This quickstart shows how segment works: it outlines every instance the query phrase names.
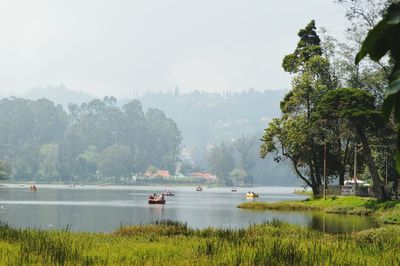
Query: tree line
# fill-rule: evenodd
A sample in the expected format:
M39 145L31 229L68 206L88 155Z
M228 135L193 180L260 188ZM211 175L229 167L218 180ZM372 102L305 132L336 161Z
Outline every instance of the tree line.
M386 121L381 111L387 105L386 88L393 83L393 69L397 68L392 59L398 54L392 52L389 57L385 55L389 49L383 44L399 38L398 31L391 30L385 40L377 41L379 34L372 37L368 33L368 38L377 45L375 51L368 50L371 59L364 59L360 64L360 59L367 54L364 47L357 57L357 54L370 28L376 25L392 1L371 1L337 1L347 8L347 17L350 22L347 42L339 42L322 29L318 31L314 20L298 32L299 40L294 52L284 57L282 65L283 69L292 75L292 87L282 101L280 107L282 114L279 118L273 119L264 132L260 154L262 158L272 153L276 161L287 160L291 162L293 170L301 180L313 190L314 195L318 196L320 187L325 184L325 176L331 184L335 178L342 186L346 178L354 178L354 173L371 181L374 194L378 199L388 199L392 190L397 197L398 177L394 160L396 149L398 127L395 120L397 116L386 115ZM357 169L354 162L355 154L359 152ZM394 105L394 99L398 99L393 96L390 101ZM392 45L398 50L399 46ZM380 57L376 58L377 53Z
M154 166L160 169L166 169L174 173L180 150L182 137L177 125L160 110L151 108L144 112L140 101L134 99L121 107L117 107L117 100L113 97L107 97L80 104L70 104L65 111L61 105L57 105L46 99L31 100L9 97L0 100L0 156L4 171L3 178L9 176L16 180L67 181L72 180L86 181L101 177L124 177L144 173L149 166Z

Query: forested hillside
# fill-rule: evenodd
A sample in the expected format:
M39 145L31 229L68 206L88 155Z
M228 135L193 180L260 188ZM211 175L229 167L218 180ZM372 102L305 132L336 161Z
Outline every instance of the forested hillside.
M197 91L189 93L180 93L178 88L168 93L153 93L149 92L136 98L143 104L143 110L149 110L153 108L157 108L165 112L166 116L174 120L182 136L182 142L178 168L184 174L193 170L204 171L202 170L222 173L212 161L224 162L218 158L212 157L219 153L226 159L232 160L231 165L224 170L225 178L236 179L229 174L236 169L244 170L237 147L238 140L245 139L252 145L248 147L250 154L248 160L252 161L251 166L245 169L247 180L255 184L274 185L294 185L298 184L289 166L285 164L276 164L271 157L265 160L259 159L259 151L260 139L266 126L272 117L280 115L279 104L286 92L285 90L263 91L250 90L241 92L210 93ZM50 87L33 90L23 95L32 99L36 99L41 95L64 105L66 110L70 109L71 116L75 111L76 105L71 105L69 109L65 101L58 101L62 98L75 99L79 104L88 96L84 94L77 97L75 92L69 90L61 86L56 88ZM131 99L122 99L112 104L123 109L125 105L132 101ZM230 153L231 158L215 151L219 149L222 144L229 148L225 151ZM224 168L223 163L218 166Z
M30 100L11 97L0 100L0 157L10 162L13 169L13 179L18 180L33 180L54 181L79 180L83 181L96 178L100 175L110 177L124 177L143 172L150 166L167 169L174 172L180 149L181 141L181 135L174 121L166 117L162 111L150 108L143 112L141 104L138 100L134 100L124 105L120 108L116 106L116 99L112 97L106 97L102 100L96 99L80 105L72 104L66 110L47 99Z
M286 92L285 90L269 91L271 90L261 92L250 89L251 90L235 93L231 92L219 93L209 93L197 91L185 94L180 94L177 88L174 93L147 93L139 97L145 108L153 107L157 107L161 109L169 116L174 118L182 132L185 144L197 144L201 142L211 143L235 139L244 134L255 134L262 131L267 123L271 118L280 114L279 104Z
M210 93L197 91L185 94L181 94L177 88L174 92L166 93L147 93L139 98L143 102L144 108L158 107L175 120L182 133L184 146L183 151L183 161L206 170L221 174L228 179L237 179L234 175L239 172L234 170L244 170L245 178L249 183L269 185L299 185L289 166L284 163L278 165L273 161L272 157L265 160L259 158L260 139L266 126L271 121L272 117L280 115L279 103L287 92L286 90L275 90L257 91L252 89L240 92ZM251 161L250 166L244 167L243 160L239 158L242 150L237 144L246 140L247 156L244 160Z

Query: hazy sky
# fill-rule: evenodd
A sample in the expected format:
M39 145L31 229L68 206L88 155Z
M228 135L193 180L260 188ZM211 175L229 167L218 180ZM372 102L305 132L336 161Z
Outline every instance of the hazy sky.
M296 33L312 19L316 20L318 26L324 26L334 35L339 37L343 34L346 22L343 15L343 10L331 0L135 0L25 0L0 1L0 94L18 93L33 87L51 85L64 84L71 89L99 95L112 94L117 96L130 95L134 92L170 90L178 86L181 91L201 90L214 91L231 90L238 91L252 87L259 90L289 88L291 78L281 68L281 61L284 55L294 50L298 39Z

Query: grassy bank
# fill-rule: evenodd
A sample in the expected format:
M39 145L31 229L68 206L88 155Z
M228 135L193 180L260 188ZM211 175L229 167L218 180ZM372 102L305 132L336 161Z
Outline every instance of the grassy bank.
M247 202L239 205L238 207L241 208L259 210L284 210L307 211L323 211L329 213L360 215L372 215L376 216L378 221L382 223L393 224L400 224L400 201L392 201L380 202L374 199L348 196L346 197L329 197L325 199L321 198L315 199L308 199L301 201L287 201L271 203L263 202Z
M270 223L252 226L246 229L237 230L215 229L193 230L184 225L171 222L154 225L124 227L110 234L73 233L66 231L17 230L4 225L0 227L0 260L3 265L135 265L208 265L212 264L233 265L312 265L316 264L351 265L400 265L400 226L389 226L347 235L331 235L296 226L275 221Z

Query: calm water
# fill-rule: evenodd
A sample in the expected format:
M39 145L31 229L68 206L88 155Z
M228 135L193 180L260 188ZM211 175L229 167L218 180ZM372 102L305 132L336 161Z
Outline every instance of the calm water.
M194 187L176 187L170 189L176 193L176 197L168 197L166 205L147 205L147 197L150 193L163 191L165 187L82 186L72 187L60 185L38 185L38 192L32 193L28 191L28 186L6 185L0 188L0 220L16 227L63 228L68 226L75 231L86 231L107 232L115 230L121 224L127 225L145 223L163 219L176 220L187 223L190 227L201 228L210 226L219 227L245 227L252 223L258 223L274 219L278 219L328 232L349 232L361 230L375 226L375 221L371 217L330 215L321 213L305 212L251 211L235 208L239 204L248 200L244 196L248 189L238 187L238 192L233 193L230 188L206 188L201 192L196 192ZM261 195L256 201L264 201L299 200L305 198L304 196L292 194L295 188L281 187L260 187L251 189Z

